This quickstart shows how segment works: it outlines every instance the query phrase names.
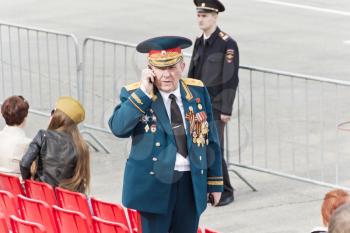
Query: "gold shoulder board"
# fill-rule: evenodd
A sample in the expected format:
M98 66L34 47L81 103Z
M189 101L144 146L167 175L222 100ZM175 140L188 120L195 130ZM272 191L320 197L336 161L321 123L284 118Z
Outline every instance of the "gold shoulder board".
M125 86L125 87L127 91L131 91L136 89L140 87L140 82L136 82L131 84Z
M204 85L202 81L197 79L187 78L182 78L184 82L186 85L195 86L204 87Z
M229 37L227 34L221 31L219 34L219 35L224 41L228 41L227 40Z

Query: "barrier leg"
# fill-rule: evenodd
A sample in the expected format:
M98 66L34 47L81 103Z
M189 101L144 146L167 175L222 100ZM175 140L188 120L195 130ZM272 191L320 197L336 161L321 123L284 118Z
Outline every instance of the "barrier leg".
M256 192L257 190L254 186L243 177L240 173L235 170L231 168L227 170L231 172L232 172L239 178L248 186L250 187L253 192ZM226 128L225 137L226 145L225 149L227 165L229 166L234 164L230 163L229 156L229 151L228 134L228 127L224 127Z
M96 137L91 133L85 130L80 130L81 134L84 134L90 136L93 141L101 148L103 149L103 150L106 154L110 154L110 150L108 150L107 146L106 146ZM99 151L91 142L87 141L87 142L94 150L98 152Z

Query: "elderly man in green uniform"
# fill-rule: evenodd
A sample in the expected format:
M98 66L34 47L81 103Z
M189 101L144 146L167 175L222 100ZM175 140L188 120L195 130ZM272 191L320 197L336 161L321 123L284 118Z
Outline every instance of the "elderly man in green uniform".
M211 99L213 109L213 113L217 126L221 143L222 155L224 151L224 130L225 126L231 117L234 99L239 80L238 76L239 62L239 53L237 43L227 34L221 31L217 24L218 13L225 10L224 4L217 0L194 0L197 10L197 18L199 27L203 32L202 36L196 39L191 60L188 77L198 79L202 81L208 89ZM217 206L221 206L226 205L234 201L233 188L230 181L226 163L223 157L222 162L224 182L224 191L222 194L220 202Z
M149 67L143 70L140 81L123 87L120 96L121 103L117 105L109 121L110 128L114 135L124 138L132 137L132 148L126 163L123 186L122 202L126 207L135 209L140 211L141 215L143 233L196 233L201 213L206 209L208 196L214 205L218 204L223 188L223 181L221 169L221 155L218 135L213 117L209 94L200 80L181 78L185 65L183 58L182 49L191 46L191 41L187 38L171 36L166 36L149 39L137 45L137 51L148 54Z

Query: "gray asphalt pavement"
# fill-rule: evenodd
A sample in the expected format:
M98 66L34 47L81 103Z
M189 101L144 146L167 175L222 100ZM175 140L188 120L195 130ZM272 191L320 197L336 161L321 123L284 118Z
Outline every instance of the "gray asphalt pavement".
M350 2L345 0L328 1L324 0L310 0L306 1L296 0L271 1L267 0L223 0L227 10L220 17L219 24L222 30L232 35L239 43L242 64L258 66L300 73L340 79L350 80L350 72L348 66L348 62L350 58ZM9 1L1 0L0 20L5 21L74 33L79 37L80 41L87 36L95 36L136 43L151 36L168 35L172 34L186 36L194 39L200 33L196 25L196 13L191 0L162 1L158 0L130 0L126 1L116 0L76 0L72 1L64 0L58 1L50 0L46 1L38 0L15 0Z

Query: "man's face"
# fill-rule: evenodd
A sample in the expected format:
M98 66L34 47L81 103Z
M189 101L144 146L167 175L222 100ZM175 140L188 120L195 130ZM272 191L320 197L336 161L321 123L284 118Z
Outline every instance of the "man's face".
M156 76L155 80L155 84L158 89L167 93L174 91L176 89L183 72L185 66L185 62L180 62L172 66L164 67L160 68L158 67L152 66L152 68Z
M217 18L217 14L215 13L199 13L198 11L197 15L197 19L198 25L201 30L206 30L212 27L216 24Z

